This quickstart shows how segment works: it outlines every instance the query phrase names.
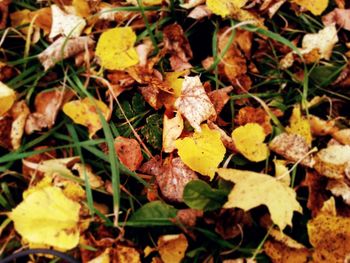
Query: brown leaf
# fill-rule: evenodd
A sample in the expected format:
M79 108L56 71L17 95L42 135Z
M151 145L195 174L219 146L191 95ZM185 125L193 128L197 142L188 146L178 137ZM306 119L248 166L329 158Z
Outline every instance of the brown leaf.
M231 150L233 152L238 152L238 151L232 138L232 137L227 135L226 132L217 125L211 121L208 121L208 127L211 129L218 131L220 134L220 138L222 142L226 148Z
M69 39L62 37L53 42L53 43L37 56L43 66L47 70L52 67L58 62L64 59L74 56L83 51L93 47L95 42L89 37L85 36L83 37L71 38Z
M340 143L346 145L350 145L350 129L342 129L332 134L332 137Z
M188 243L186 238L184 234L178 234L176 235L167 235L161 236L158 240L157 245L158 243L158 250L161 258L164 263L180 263L183 258L184 258L186 250L188 246Z
M0 2L0 12L1 16L0 25L0 29L4 29L6 26L7 19L8 15L8 8L11 2L11 0L3 0L1 1Z
M135 171L141 165L143 158L140 145L139 144L135 139L131 139L120 136L118 136L115 140L114 144L117 155L121 163L125 165L126 167L132 171Z
M293 162L297 162L301 160L301 164L308 167L313 167L314 163L313 158L309 155L307 155L310 149L305 139L301 136L296 134L292 134L282 133L274 138L269 145L270 149L280 155L281 155L289 161Z
M196 224L197 219L203 216L203 211L201 210L197 210L189 208L187 209L182 209L178 210L175 220L176 223L177 221L186 226L190 227L194 227Z
M323 24L327 26L332 24L335 23L344 29L350 31L350 9L345 9L335 8L335 9L326 15L322 17L322 20Z
M289 247L281 242L273 240L267 240L264 244L264 251L270 258L273 263L304 263L309 261L310 255L311 254L307 248L295 248Z
M4 82L10 79L16 75L16 72L14 68L2 62L0 62L0 81L3 82Z
M158 158L152 159L148 162L144 163L140 169L142 172L150 174L155 176L158 185L161 192L164 197L170 201L177 202L183 202L183 193L185 185L189 182L198 178L195 172L188 167L183 163L179 157L172 159L168 158L163 162Z
M210 99L215 109L217 115L219 115L226 104L230 99L229 92L230 94L233 90L233 88L232 86L228 86L228 87L223 88L212 91L208 94L208 96Z
M312 115L309 115L308 121L309 121L312 134L318 136L332 135L333 133L337 132L338 128L335 125L335 120L331 120L327 121L321 119L316 116Z
M10 149L12 147L11 142L10 135L11 137L11 128L13 120L13 117L9 114L7 114L3 116L0 116L0 146L6 148L6 149Z

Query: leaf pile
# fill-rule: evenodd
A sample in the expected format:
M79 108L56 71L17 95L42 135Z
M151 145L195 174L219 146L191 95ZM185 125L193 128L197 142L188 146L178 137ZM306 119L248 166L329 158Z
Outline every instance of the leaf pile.
M2 0L0 6L0 260L18 256L22 250L31 255L25 259L37 262L58 262L59 258L52 258L56 250L84 263L135 262L347 262L350 254L350 64L350 2L342 0L112 0L66 0L62 1ZM53 252L35 254L35 248Z

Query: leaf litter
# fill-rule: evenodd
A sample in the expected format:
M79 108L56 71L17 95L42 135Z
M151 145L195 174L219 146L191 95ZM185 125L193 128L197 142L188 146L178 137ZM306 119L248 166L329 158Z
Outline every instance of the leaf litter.
M348 1L338 0L307 1L301 0L201 0L171 1L149 0L88 1L76 0L54 1L5 1L0 1L0 48L0 261L25 256L27 260L52 263L53 257L69 256L79 262L294 262L346 262L349 258L350 179L349 52L350 8ZM47 251L38 253L38 248Z

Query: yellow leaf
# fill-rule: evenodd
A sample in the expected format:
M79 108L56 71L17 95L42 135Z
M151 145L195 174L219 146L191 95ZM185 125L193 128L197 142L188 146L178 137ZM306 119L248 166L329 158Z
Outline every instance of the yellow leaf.
M297 134L303 137L309 146L310 144L311 146L312 138L311 129L309 121L304 117L301 114L300 106L296 105L293 109L293 111L289 121L290 125L290 126L286 128L287 133Z
M142 1L142 5L146 6L150 6L161 5L163 1L164 0L140 0L141 3ZM138 1L139 0L127 0L127 2L136 6L139 6Z
M177 234L175 235L167 235L161 236L158 240L158 250L161 258L164 263L180 263L183 258L184 258L186 250L188 246L188 243L186 238L184 234Z
M0 80L0 116L1 116L9 110L12 106L13 105L16 98L16 96L15 91L10 88L2 82Z
M178 150L178 153L182 161L193 170L202 174L202 175L206 175L213 179L216 169L224 157L226 150L220 138L220 133L217 131L209 129L207 125L205 124L201 126L202 130L201 132L195 132L191 137L187 137L183 139L179 139L175 141L175 145Z
M99 130L103 127L100 119L100 115L97 113L99 109L102 115L106 120L109 115L109 109L103 102L93 99L93 100L89 98L85 98L81 100L70 101L63 106L63 112L71 118L75 123L80 124L88 128L90 138Z
M302 7L308 10L313 14L315 15L319 15L327 8L328 4L329 1L327 0L291 0L296 3Z
M239 127L232 132L232 137L236 146L237 150L249 160L251 161L258 162L265 160L269 156L269 151L267 146L264 142L266 135L262 126L256 123L250 123Z
M27 9L22 9L24 10L17 11L10 14L11 24L13 27L17 27L25 24L29 24L31 21L31 16L30 18L31 11ZM23 28L22 28L19 30L25 34L29 33L28 32L28 29L29 25L28 25Z
M107 30L101 35L97 44L96 51L96 55L99 57L101 65L107 69L114 70L123 70L131 66L136 65L139 61L138 55L134 46L136 39L136 35L133 31L131 27L115 27L117 28Z
M63 251L71 249L77 246L79 241L79 231L78 226L80 205L66 197L60 188L51 186L35 190L28 195L23 200L8 216L14 221L14 226L17 232L22 236L23 240L34 246L51 246Z
M275 167L275 177L282 182L287 186L291 185L290 184L290 175L287 165L286 167L287 161L285 160L280 160L274 159L276 160L273 160Z
M246 211L261 205L266 205L270 213L272 221L282 230L288 225L292 225L293 211L302 212L302 208L296 199L296 194L294 190L277 180L277 179L266 174L262 174L249 171L245 171L233 169L226 169L220 168L218 171L219 176L224 179L235 183L235 185L228 197L228 201L224 204L224 208L233 208L235 207L240 208Z
M189 70L183 70L185 71L168 72L165 76L165 82L173 89L175 97L179 97L181 94L182 87L184 79L179 77L182 77L189 72L187 71Z
M110 263L111 261L109 253L110 253L110 248L107 248L103 253L96 257L88 261L87 263Z
M222 16L223 18L231 14L232 10L235 8L241 8L249 1L247 0L228 0L224 1L220 0L207 0L206 3L207 6L214 14Z
M73 0L72 3L72 4L74 7L77 14L78 15L82 17L88 17L90 14L90 8L88 2L89 1L83 0Z
M336 263L340 263L347 262L345 259L350 252L350 218L339 217L330 215L323 214L321 213L316 217L308 222L307 226L310 244L314 247L313 262L324 263L329 262Z

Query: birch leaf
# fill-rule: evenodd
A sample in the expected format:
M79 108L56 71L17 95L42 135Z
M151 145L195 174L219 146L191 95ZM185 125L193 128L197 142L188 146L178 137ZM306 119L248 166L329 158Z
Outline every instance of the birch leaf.
M224 179L235 183L235 185L228 197L228 201L224 204L224 208L233 208L235 207L240 208L246 211L261 205L266 205L270 213L272 221L282 230L288 225L292 225L293 211L302 212L302 208L296 199L296 194L294 190L277 180L277 179L266 174L262 174L249 171L245 171L233 169L226 169L220 168L218 171L219 176Z
M290 125L290 126L286 128L287 132L295 134L298 134L304 138L308 145L311 145L312 139L311 129L310 124L307 118L303 117L301 114L300 106L294 106L293 111L289 121Z
M175 145L178 150L178 153L182 161L188 166L195 171L208 176L213 180L215 173L216 169L225 156L226 149L221 140L220 132L213 130L209 129L206 124L201 126L201 132L195 132L191 137L187 137L183 139L179 139L175 141Z

